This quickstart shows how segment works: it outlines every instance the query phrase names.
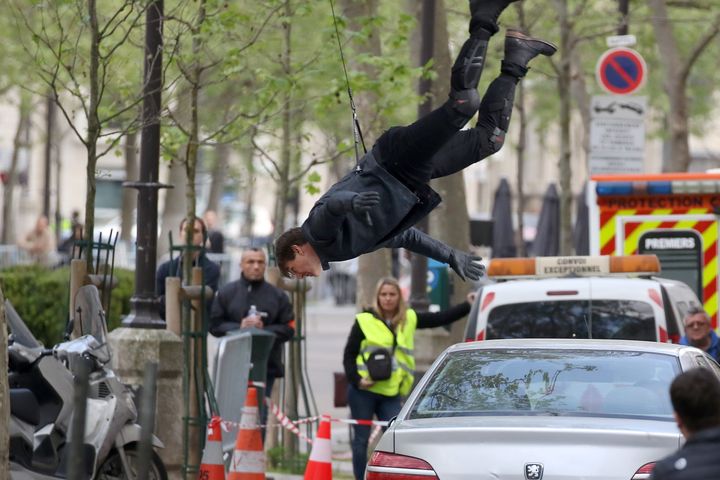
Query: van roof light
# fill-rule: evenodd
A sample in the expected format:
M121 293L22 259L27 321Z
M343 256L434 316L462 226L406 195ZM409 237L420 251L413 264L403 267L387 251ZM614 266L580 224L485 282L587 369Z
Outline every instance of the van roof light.
M497 258L490 261L487 271L489 277L517 278L528 277L558 277L570 275L650 275L660 273L660 264L656 255L633 255L631 256L568 256L524 258Z

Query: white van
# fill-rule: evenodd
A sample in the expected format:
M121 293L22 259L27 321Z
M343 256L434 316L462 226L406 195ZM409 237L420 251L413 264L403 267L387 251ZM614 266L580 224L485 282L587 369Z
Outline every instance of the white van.
M481 287L470 313L465 335L466 341L509 338L572 338L627 339L677 343L683 334L682 319L689 307L701 305L695 293L683 282L655 277L659 270L659 263L654 255L627 257L540 257L533 259L493 259L488 266L488 276L498 281Z

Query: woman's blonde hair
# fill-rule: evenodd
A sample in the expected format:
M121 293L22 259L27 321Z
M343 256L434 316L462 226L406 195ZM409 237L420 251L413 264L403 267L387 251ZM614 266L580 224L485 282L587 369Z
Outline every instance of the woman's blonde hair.
M391 319L391 323L395 331L398 331L404 324L408 307L402 295L402 292L398 280L392 277L383 277L377 283L373 303L373 309L379 316L382 312L378 299L381 288L386 285L393 286L397 291L399 297L397 310Z

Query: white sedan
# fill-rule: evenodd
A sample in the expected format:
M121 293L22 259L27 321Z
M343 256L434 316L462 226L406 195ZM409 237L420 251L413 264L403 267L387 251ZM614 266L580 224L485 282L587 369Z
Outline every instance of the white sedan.
M698 367L711 369L720 377L720 367L705 353L692 347L651 342L607 340L512 339L465 343L452 346L441 354L413 391L401 411L380 440L368 464L365 480L561 480L570 479L637 480L648 478L654 462L675 451L684 441L674 421L668 386L679 372Z

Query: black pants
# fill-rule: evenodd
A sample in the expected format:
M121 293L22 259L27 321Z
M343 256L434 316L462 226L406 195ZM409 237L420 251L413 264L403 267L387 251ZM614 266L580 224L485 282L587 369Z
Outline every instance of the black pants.
M382 166L414 192L420 185L427 184L433 178L438 178L458 172L498 151L503 144L498 139L498 128L504 136L508 124L518 78L503 73L492 82L482 99L477 124L474 128L458 131L451 121L451 117L445 106L440 107L410 125L402 127L393 127L383 133L376 143Z

